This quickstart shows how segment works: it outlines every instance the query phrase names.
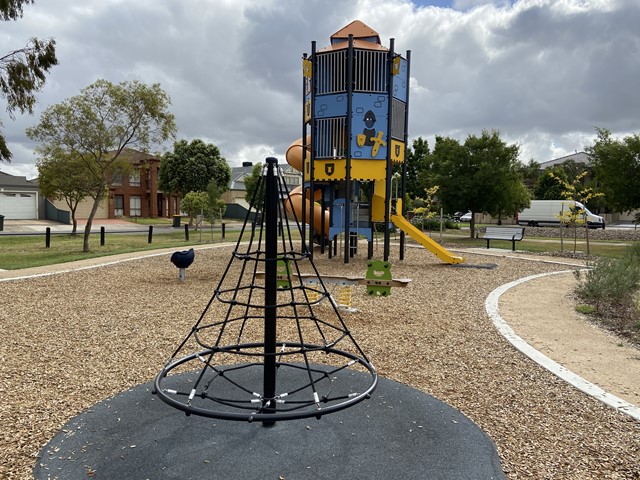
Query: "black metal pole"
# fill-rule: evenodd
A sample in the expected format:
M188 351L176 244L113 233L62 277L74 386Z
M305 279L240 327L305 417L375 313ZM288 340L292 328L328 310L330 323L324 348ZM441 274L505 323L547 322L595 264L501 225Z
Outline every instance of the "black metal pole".
M184 225L185 237L185 241L189 241L189 228L188 224L186 224Z
M264 378L263 413L275 413L276 409L275 403L276 373L276 353L277 285L277 229L278 195L277 178L275 174L277 159L270 157L266 159L267 165L267 172L264 210L265 214L265 293L264 354ZM274 425L273 421L268 422L264 421L262 425L267 426Z
M101 226L100 231L100 245L103 246L105 245L105 227L103 226Z
M51 231L50 227L46 227L45 243L45 247L48 248L50 248L50 243Z
M383 256L384 262L388 261L390 253L390 231L389 227L390 219L390 202L392 193L391 188L392 184L391 179L392 174L391 155L391 147L392 135L391 128L392 124L393 100L393 78L392 74L394 55L394 39L391 37L387 66L387 93L388 107L387 130L387 145L386 168L385 203L384 219L385 223L384 235Z
M151 225L149 226L148 237L148 243L151 244L152 242L153 230L153 226Z
M404 134L405 156L402 168L401 196L402 200L402 210L401 214L406 218L406 204L407 164L408 138L409 103L409 97L410 91L408 87L405 108L405 129ZM406 239L404 231L401 231L400 238L400 246L399 259L404 261L405 251L405 243ZM407 68L407 82L410 80L411 51L407 50L406 54Z
M325 195L324 194L325 190L322 187L321 208L321 212L322 212L320 220L321 225L320 232L320 253L324 255L325 249L325 245L326 241L325 234L326 225L324 212L326 211Z
M225 239L226 235L226 225L227 224L223 223L221 225L221 235L223 240Z
M347 150L345 158L346 170L345 187L344 224L344 236L345 240L344 259L345 264L349 263L350 253L350 247L349 240L350 236L351 206L351 171L352 149L351 145L352 127L353 91L353 80L354 76L353 67L354 45L354 38L351 33L348 38L347 61L347 116L346 120L347 140Z

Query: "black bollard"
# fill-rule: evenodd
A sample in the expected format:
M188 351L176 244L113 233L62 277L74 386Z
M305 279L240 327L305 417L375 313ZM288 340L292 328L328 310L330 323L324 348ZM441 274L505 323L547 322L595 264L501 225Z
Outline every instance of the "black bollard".
M100 245L103 246L105 245L105 227L103 226L101 226L100 231Z
M189 241L189 228L188 224L186 224L184 225L185 235L185 241Z
M222 238L223 239L225 239L226 233L226 224L224 223L221 224L221 228L222 234L221 232Z
M45 248L50 248L50 243L51 231L50 227L46 227L45 242Z
M152 242L153 230L153 226L151 225L149 226L148 237L148 243L151 244Z

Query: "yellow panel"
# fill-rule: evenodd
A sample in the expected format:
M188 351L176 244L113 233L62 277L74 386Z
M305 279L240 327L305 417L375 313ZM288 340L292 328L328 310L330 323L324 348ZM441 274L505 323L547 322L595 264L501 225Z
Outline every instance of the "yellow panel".
M350 175L352 180L384 180L386 177L386 162L382 160L368 159L351 159L351 171ZM319 159L315 161L315 169L314 180L329 181L346 179L346 159L337 159L323 160ZM309 181L309 174L308 174L310 162L308 160L305 164L305 171L304 180Z
M395 75L399 74L400 70L401 60L401 58L402 57L398 56L394 58L392 68L392 74Z
M372 221L384 221L385 208L386 192L386 181L383 179L376 181L374 185L373 193L371 201L371 217Z
M355 180L375 180L384 179L386 176L386 162L381 160L361 159L351 159L351 178Z
M311 99L310 99L305 102L304 107L304 123L309 123L311 119Z
M332 159L330 160L315 160L314 179L317 180L323 180L327 181L334 180L341 180L346 178L346 159Z
M403 163L405 159L405 146L404 142L402 142L395 140L391 140L391 161L397 163Z
M306 159L304 163L303 180L306 182L310 180L310 159Z
M311 78L312 74L312 64L310 60L303 59L303 76L310 78Z

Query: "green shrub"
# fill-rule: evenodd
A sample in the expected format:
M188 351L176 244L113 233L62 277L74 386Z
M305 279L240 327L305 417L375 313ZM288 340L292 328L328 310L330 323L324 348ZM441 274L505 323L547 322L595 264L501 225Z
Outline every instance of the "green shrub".
M420 216L416 216L410 221L414 226L422 230L427 231L440 231L440 217L428 218ZM460 229L459 225L450 219L444 217L443 222L443 227L446 229Z
M635 243L627 249L624 256L620 259L600 258L588 264L589 269L585 272L576 271L575 275L579 282L576 292L581 298L594 306L597 312L608 326L635 341L640 340L640 308L638 299L640 295L640 243Z
M580 297L594 301L598 307L602 302L624 305L631 302L634 293L640 285L640 250L636 247L634 251L628 251L622 259L600 258L588 263L589 270L585 272L576 271L576 277L581 281L577 288L576 292Z

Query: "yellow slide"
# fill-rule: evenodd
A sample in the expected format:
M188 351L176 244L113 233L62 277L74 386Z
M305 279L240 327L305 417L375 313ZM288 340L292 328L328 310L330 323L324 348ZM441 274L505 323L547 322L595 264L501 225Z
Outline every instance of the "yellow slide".
M394 225L395 225L428 250L444 262L450 264L457 264L465 262L462 257L454 255L446 249L423 233L423 232L415 227L405 218L401 215L397 215L393 214L390 218Z

